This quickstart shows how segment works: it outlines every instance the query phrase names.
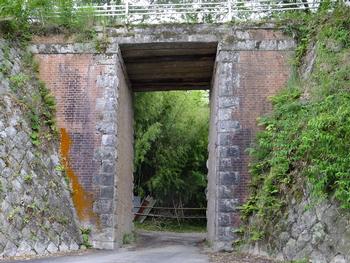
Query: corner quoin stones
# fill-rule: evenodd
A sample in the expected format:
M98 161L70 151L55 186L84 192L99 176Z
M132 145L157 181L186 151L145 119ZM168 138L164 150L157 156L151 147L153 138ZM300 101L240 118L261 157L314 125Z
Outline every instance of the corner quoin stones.
M118 235L116 229L126 226L119 226L117 210L118 202L131 203L130 196L116 198L119 173L117 166L118 155L123 154L122 149L118 149L118 115L121 111L119 104L124 99L119 97L121 84L128 82L118 44L133 43L217 42L218 46L211 87L211 122L209 147L208 202L208 230L209 240L216 249L230 248L235 236L233 230L241 225L237 207L247 198L249 178L248 167L249 158L245 150L251 143L257 131L256 119L271 110L268 98L286 85L291 69L288 61L295 47L294 41L283 34L281 30L270 25L255 27L235 27L228 25L159 25L155 26L128 28L124 27L107 29L110 44L104 53L97 52L92 43L81 44L53 43L50 37L38 39L30 48L40 63L40 75L56 97L58 126L67 130L72 141L72 149L69 154L73 170L79 182L93 200L87 217L81 219L84 223L93 225L93 243L96 248L115 248L123 237ZM120 221L132 220L129 212Z

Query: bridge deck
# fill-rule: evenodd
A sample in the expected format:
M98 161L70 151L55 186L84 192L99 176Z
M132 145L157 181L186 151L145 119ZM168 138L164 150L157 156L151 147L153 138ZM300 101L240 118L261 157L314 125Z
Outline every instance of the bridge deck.
M130 82L134 91L152 91L175 90L184 90L209 89L212 77L217 47L217 43L213 42L206 43L198 42L176 43L163 43L122 44L121 43L120 47Z

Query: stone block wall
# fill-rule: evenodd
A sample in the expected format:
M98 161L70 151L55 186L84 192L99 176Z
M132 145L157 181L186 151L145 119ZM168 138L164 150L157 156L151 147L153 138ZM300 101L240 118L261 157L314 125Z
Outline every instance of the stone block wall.
M216 217L214 221L216 232L215 237L212 241L215 249L231 249L235 235L234 230L240 227L239 206L243 204L248 196L248 189L250 178L248 169L249 157L247 150L253 142L257 131L257 118L269 112L272 108L268 98L285 86L290 74L290 66L288 62L292 52L288 50L280 50L273 39L277 37L271 35L269 31L259 30L261 31L245 32L246 44L241 40L235 40L231 43L227 42L219 46L213 85L214 103L216 132L216 147L215 151L216 159L213 174L209 173L210 177L214 176L216 180L217 193L212 195L216 197ZM252 40L256 43L269 43L263 46L251 45Z
M115 179L114 187L116 192L114 201L116 217L115 232L116 241L120 247L122 244L124 235L130 233L133 229L133 197L133 164L134 152L133 111L133 96L130 83L129 83L122 59L121 55L118 53L117 70L117 76L119 76L118 94L117 127L117 156L116 171L117 175Z
M343 263L350 262L350 217L348 212L340 208L335 200L325 200L315 205L315 199L306 192L301 200L297 201L295 199L291 200L285 215L276 226L274 231L271 232L269 242L259 242L253 245L245 246L243 250L252 254L270 256L278 259L282 261L305 260L316 263Z

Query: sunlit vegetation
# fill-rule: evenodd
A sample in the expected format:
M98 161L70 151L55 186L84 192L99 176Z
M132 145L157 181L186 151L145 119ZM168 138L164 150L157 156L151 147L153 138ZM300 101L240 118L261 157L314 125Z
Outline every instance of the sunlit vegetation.
M206 207L205 192L207 168L206 168L208 137L208 128L209 108L208 93L203 91L181 92L140 93L136 94L135 103L135 159L134 163L135 171L134 175L135 181L135 194L143 197L149 194L158 200L156 204L176 207L180 206L201 207Z
M296 35L299 40L295 62L297 72L301 70L300 66L304 63L311 63L304 60L307 51L313 48L316 54L316 58L312 73L304 80L296 73L287 87L271 99L274 108L272 113L259 119L259 123L264 129L257 136L256 145L251 148L250 152L252 159L250 169L252 176L251 195L248 201L242 206L242 211L247 223L247 227L239 231L253 241L265 238L276 228L276 223L282 218L291 199L300 200L305 192L311 193L315 204L325 199L333 198L347 211L350 207L350 157L349 153L350 141L350 8L340 4L331 13L327 7L314 14L299 14L288 18L287 28Z

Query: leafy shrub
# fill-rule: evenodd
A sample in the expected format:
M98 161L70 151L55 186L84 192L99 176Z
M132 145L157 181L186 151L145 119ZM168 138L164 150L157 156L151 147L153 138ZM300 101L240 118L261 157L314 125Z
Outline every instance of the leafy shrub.
M273 109L272 113L259 119L259 124L265 128L257 136L256 145L250 149L252 160L250 171L252 175L252 192L250 198L242 207L242 212L247 223L246 233L252 241L263 238L271 231L275 230L276 223L280 220L291 197L298 198L305 190L311 192L316 201L333 197L337 199L343 209L350 209L350 157L349 153L350 143L350 66L349 62L350 52L350 23L349 8L340 5L331 13L327 12L314 15L304 27L304 33L309 37L314 36L307 43L314 43L317 55L313 72L306 81L295 81L277 95L271 98ZM300 45L305 45L304 41L300 41Z
M43 19L52 13L53 1L48 0L2 0L0 3L0 12L1 30L7 36L15 39L20 36L25 39L29 38L30 26L30 22L34 22L34 18L39 19Z
M47 28L53 27L57 28L68 29L73 32L80 32L91 31L91 27L94 23L93 8L88 6L86 1L79 2L71 0L2 0L0 3L0 32L3 32L7 37L17 39L21 37L22 40L30 39L32 29L34 25ZM86 8L77 10L74 8L76 3L81 4L83 3Z
M82 236L82 242L81 246L84 246L86 248L90 248L92 247L92 243L91 245L89 237L91 233L91 229L89 228L80 228Z

